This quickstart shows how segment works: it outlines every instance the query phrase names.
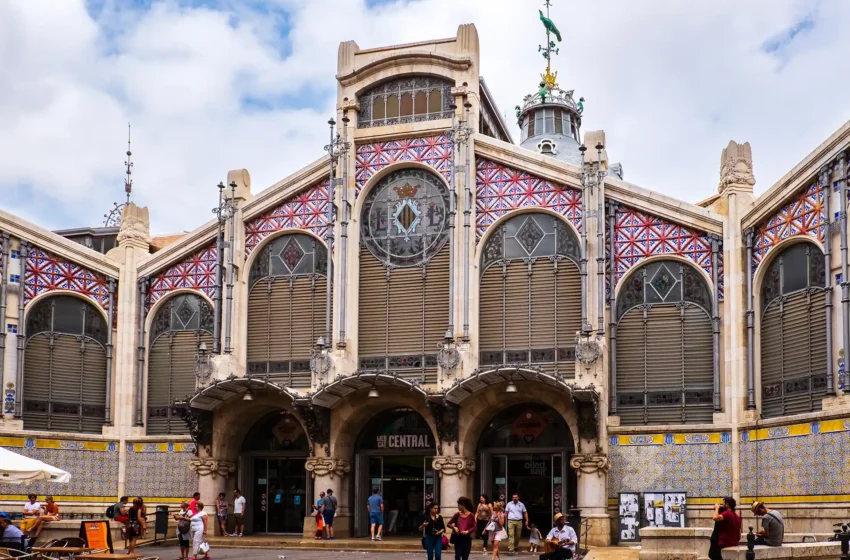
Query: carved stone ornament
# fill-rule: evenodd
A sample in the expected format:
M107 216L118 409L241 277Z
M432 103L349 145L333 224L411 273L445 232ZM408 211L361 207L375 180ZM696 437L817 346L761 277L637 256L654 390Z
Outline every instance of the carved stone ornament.
M755 183L753 172L753 165L751 147L749 143L739 144L731 140L727 147L722 151L721 158L720 183L719 191L731 185L744 185L753 186Z
M191 471L196 473L200 476L211 476L215 478L220 475L226 478L236 471L236 464L230 461L218 460L210 458L196 458L189 461L189 467Z
M476 465L475 460L467 457L457 456L436 456L433 460L432 465L435 471L439 472L441 476L453 476L457 475L460 478L471 475L476 469Z
M580 335L576 342L575 354L578 361L584 366L588 367L594 364L601 356L601 350L599 345L595 340L582 338Z
M132 201L124 207L122 221L117 238L118 244L123 245L127 243L136 243L147 247L151 240L149 222L149 212L147 207L138 207Z
M309 457L305 463L305 469L312 474L312 478L328 476L332 479L336 476L342 477L351 471L351 464L349 460L338 459L330 457Z
M578 476L595 473L599 476L606 472L610 469L610 461L607 455L593 453L573 455L570 460L570 466L576 470Z
M450 87L450 94L453 96L466 96L469 94L469 90L468 86L460 86Z
M349 99L345 98L339 108L344 112L348 110L353 110L357 112L361 111L361 106L359 102L355 99Z

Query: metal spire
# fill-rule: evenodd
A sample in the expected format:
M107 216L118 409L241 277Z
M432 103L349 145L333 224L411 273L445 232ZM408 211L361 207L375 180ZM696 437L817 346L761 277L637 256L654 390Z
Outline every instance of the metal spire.
M131 158L132 154L131 149L131 126L128 121L128 132L127 153L126 151L127 159L125 162L126 171L125 186L126 200L125 204L129 203L132 189L132 179L131 177L133 165Z
M108 213L104 215L104 227L120 227L122 222L124 208L130 203L131 194L133 185L132 176L132 170L134 165L131 159L132 154L131 147L131 126L128 121L128 136L125 166L125 183L124 188L126 197L124 202L120 204L116 202L113 203L113 207Z

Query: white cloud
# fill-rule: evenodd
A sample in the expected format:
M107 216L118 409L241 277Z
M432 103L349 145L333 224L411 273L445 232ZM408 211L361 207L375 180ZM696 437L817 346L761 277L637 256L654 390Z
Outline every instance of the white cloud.
M82 0L6 0L0 6L0 186L6 194L2 207L52 228L94 225L122 191L121 173L127 120L133 123L136 201L149 206L155 232L188 230L207 220L217 196L214 187L230 168L248 167L257 192L321 155L334 102L337 45L352 38L363 48L453 36L459 23L475 22L481 39L482 72L510 122L514 105L535 88L544 64L536 46L543 40L535 2L511 0L426 0L385 3L368 10L363 0L270 0L249 4L224 0L205 6L166 1L140 7L116 0L88 11ZM587 98L584 130L605 128L611 157L624 163L627 180L693 202L715 192L720 151L730 138L753 143L758 192L763 191L850 117L843 57L850 51L850 39L840 26L850 17L850 4L785 0L690 2L612 0L592 3L558 0L551 13L565 38L555 64L561 85ZM808 17L812 23L789 40L789 32Z

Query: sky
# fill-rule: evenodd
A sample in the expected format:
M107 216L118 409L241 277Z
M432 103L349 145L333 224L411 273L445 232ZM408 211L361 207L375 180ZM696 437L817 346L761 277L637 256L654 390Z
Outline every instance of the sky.
M480 37L481 71L516 136L512 108L536 88L545 65L537 46L545 40L538 14L540 0L0 0L0 207L49 229L101 225L114 200L122 202L127 123L132 122L135 203L149 207L153 234L188 232L210 219L217 200L217 185L230 169L248 168L255 194L323 155L328 120L334 113L337 44L352 39L364 48L455 36L458 24L474 22ZM550 15L564 37L553 65L561 87L586 98L583 131L605 129L608 157L623 164L626 181L694 203L717 192L721 149L731 140L752 143L757 193L763 192L850 118L846 53L850 52L850 3L842 0L595 0L554 0Z

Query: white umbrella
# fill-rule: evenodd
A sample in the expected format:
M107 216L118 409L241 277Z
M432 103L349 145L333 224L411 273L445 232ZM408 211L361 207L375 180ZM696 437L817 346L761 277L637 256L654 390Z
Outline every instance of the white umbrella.
M71 475L67 472L38 460L15 453L0 446L0 483L15 484L27 484L41 480L48 480L52 482L66 483L70 481Z

